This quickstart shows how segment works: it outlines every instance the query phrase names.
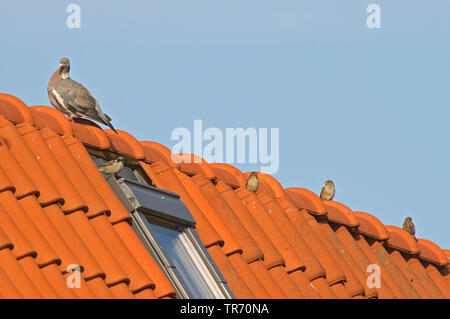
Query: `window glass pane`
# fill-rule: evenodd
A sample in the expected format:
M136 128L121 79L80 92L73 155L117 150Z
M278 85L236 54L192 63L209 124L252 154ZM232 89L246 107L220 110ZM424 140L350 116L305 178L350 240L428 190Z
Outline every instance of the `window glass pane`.
M160 248L164 253L177 277L190 298L214 298L213 294L210 290L202 275L194 263L186 248L180 240L181 232L149 223L147 219L145 219L153 235L157 241Z

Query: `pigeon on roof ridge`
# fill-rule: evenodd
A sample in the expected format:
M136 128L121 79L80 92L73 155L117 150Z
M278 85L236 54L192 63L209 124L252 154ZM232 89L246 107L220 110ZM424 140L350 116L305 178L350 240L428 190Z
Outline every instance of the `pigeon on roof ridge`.
M70 66L70 62L68 58L61 58L59 67L58 68L51 77L48 83L47 90L51 105L56 109L69 116L70 121L75 118L84 117L101 123L108 126L117 134L117 132L111 123L111 118L101 110L99 103L83 85L73 80L69 76Z

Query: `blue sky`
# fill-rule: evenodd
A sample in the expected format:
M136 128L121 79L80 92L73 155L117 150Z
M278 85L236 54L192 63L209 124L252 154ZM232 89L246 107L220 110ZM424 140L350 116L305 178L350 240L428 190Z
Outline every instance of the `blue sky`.
M49 105L46 90L47 81L56 68L60 57L67 56L71 61L71 77L85 85L99 101L104 111L110 115L116 128L130 132L140 140L154 140L171 148L176 143L169 138L176 127L193 128L194 119L202 119L203 127L232 128L280 128L280 169L274 176L286 187L305 187L318 193L325 179L334 179L337 188L336 199L353 209L369 212L386 224L401 226L405 216L413 216L418 237L434 241L443 248L450 248L450 212L444 204L450 190L450 127L448 123L450 116L450 4L449 0L419 1L406 0L390 1L268 1L264 0L228 1L169 0L165 1L40 1L8 0L0 2L0 91L15 95L29 105ZM66 27L67 7L71 2L81 6L81 29L70 29ZM366 8L371 2L381 6L381 29L368 29ZM234 164L243 171L259 169L260 164Z

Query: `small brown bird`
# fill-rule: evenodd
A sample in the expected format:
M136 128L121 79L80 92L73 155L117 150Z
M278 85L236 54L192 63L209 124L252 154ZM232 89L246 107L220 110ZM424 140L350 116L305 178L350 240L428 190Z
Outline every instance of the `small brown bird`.
M412 221L412 218L410 217L406 217L403 224L403 229L407 231L409 233L417 240L415 236L415 226Z
M320 197L323 201L324 200L328 201L333 199L335 194L335 186L333 182L334 181L328 180L324 182L325 186L323 186L321 190Z
M120 172L124 165L126 159L122 156L119 156L117 159L111 160L99 166L99 170L104 173L109 174L116 174Z
M248 190L255 193L257 192L259 185L259 180L257 174L257 172L251 172L251 173L248 179L247 178L246 186L247 190Z

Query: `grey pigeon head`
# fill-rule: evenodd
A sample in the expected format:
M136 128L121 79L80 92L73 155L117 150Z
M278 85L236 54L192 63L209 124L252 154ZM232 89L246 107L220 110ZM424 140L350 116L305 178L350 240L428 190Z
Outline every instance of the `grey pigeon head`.
M70 70L70 62L68 58L64 57L60 59L60 66L59 64L60 73L68 74Z

